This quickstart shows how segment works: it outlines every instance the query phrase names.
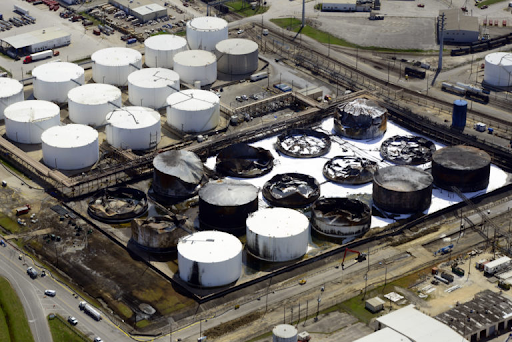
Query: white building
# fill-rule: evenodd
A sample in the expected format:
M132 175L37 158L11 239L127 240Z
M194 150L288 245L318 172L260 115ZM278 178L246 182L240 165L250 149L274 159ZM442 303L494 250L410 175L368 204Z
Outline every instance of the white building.
M14 55L24 55L68 45L71 41L71 34L63 29L56 27L50 27L16 35L1 39L1 44L3 48L9 52L10 51L14 53Z
M444 28L443 39L445 43L470 43L479 40L479 28L478 17L468 16L459 8L453 9L445 9L439 11L439 19L444 12L445 21Z
M150 0L109 0L108 3L122 10L128 14L134 16L142 22L147 22L147 21L167 16L167 9L162 6L157 4Z
M360 12L371 11L372 1L360 0L331 0L321 4L321 10L324 12Z

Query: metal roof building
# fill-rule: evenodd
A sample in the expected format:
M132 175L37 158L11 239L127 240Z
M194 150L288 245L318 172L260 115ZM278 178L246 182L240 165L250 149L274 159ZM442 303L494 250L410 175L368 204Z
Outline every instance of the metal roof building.
M2 48L13 51L18 55L28 54L40 51L51 49L70 44L71 40L71 34L57 27L50 27L42 29L5 38L1 40Z
M112 5L139 19L141 22L145 22L154 19L160 18L167 15L167 9L162 6L157 4L150 0L109 0L108 2Z
M415 309L412 304L405 307L378 318L377 319L379 329L387 327L394 330L415 342L430 342L434 341L439 342L451 342L455 341L468 342L465 338L448 326L437 320Z
M412 342L412 340L390 328L384 328L362 338L356 340L353 342L383 342L381 341L390 342Z
M463 11L459 8L453 9L444 9L439 11L439 18L443 13L445 17L445 22L443 38L444 42L463 43L470 43L474 41L478 41L479 35L479 28L478 17L465 15Z

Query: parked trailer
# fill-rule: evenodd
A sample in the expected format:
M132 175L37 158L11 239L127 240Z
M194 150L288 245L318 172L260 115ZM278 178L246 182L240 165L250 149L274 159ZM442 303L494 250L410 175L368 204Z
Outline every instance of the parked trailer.
M452 93L458 95L464 96L466 92L466 89L462 88L462 87L445 82L442 82L442 86L441 88L443 91Z
M484 265L484 273L489 275L493 275L498 272L508 267L511 263L511 258L505 256L490 262Z
M406 67L404 73L410 77L413 77L421 79L425 79L426 75L426 72L421 70L414 69L409 67Z
M29 212L31 208L30 204L26 204L25 206L19 207L15 209L16 216L24 214Z
M99 311L98 311L93 307L89 304L84 301L83 301L79 303L79 308L96 320L98 321L101 320L101 315Z
M268 73L266 72L261 72L253 74L250 77L250 81L257 81L268 77Z
M434 275L434 278L446 284L449 284L449 281L447 279L440 277L442 276Z
M25 58L23 61L24 64L30 63L34 61L40 60L54 56L53 55L53 51L51 50L46 50L44 51L38 52L25 57Z
M16 12L23 15L28 15L29 13L29 11L20 6L16 5L14 5L14 12Z

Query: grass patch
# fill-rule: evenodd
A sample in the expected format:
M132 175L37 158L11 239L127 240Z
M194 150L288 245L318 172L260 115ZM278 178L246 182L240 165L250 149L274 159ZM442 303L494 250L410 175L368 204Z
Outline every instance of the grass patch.
M184 30L180 31L173 33L178 36L186 36L186 31Z
M52 320L48 315L48 322L52 336L53 342L80 342L89 341L89 339L78 331L78 330L72 327L60 316L56 315Z
M5 229L14 234L19 233L21 230L21 226L14 220L8 216L3 213L0 213L0 225Z
M128 319L133 316L133 312L128 306L121 302L116 301L111 303L115 306L116 312L117 312L126 319Z
M86 12L80 12L79 14L83 16L84 18L93 22L93 25L91 26L97 26L97 25L101 24L101 20L97 19L94 17L90 15Z
M0 276L0 310L3 312L0 321L0 328L2 328L2 321L8 329L0 329L5 332L0 334L7 334L7 339L1 341L20 342L29 342L34 341L23 307L16 293L9 282L4 278Z
M139 320L136 324L136 327L139 328L143 328L149 325L149 321L145 319L140 321Z
M480 8L484 5L488 5L489 6L496 3L502 2L505 0L487 0L483 1L479 3L478 3L477 7Z
M4 341L9 342L11 341L9 334L9 331L6 319L6 316L0 305L0 341Z
M424 50L418 49L391 49L372 46L362 46L352 43L340 38L335 37L328 33L314 28L307 25L302 29L301 33L324 44L328 44L360 49L365 50L379 51L386 52L425 52ZM281 27L294 32L298 32L302 22L298 19L290 17L291 18L271 19L270 21Z
M7 73L9 77L13 77L12 76L11 72L10 72L6 69L0 66L0 70L3 72L6 72Z
M268 9L268 6L256 6L254 10L253 10L251 5L245 1L241 0L242 1L233 1L225 4L232 10L232 12L236 13L245 17L249 17L254 15L261 14L265 13Z
M85 62L87 62L91 60L90 56L88 57L86 57L79 59L71 61L71 63L79 64Z

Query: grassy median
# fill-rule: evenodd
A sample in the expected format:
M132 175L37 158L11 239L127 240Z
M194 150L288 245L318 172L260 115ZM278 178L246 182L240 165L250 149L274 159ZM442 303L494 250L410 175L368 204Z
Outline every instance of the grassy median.
M7 279L0 277L0 341L11 342L29 342L34 341L23 307L16 293Z

